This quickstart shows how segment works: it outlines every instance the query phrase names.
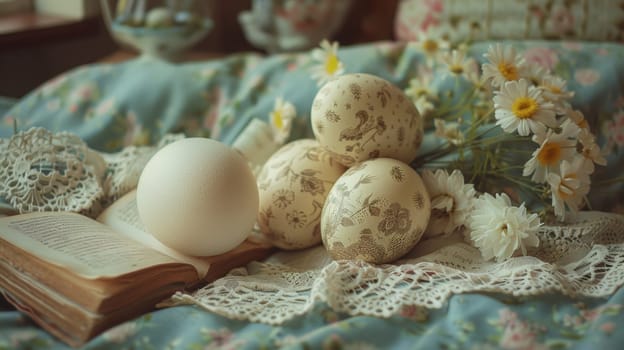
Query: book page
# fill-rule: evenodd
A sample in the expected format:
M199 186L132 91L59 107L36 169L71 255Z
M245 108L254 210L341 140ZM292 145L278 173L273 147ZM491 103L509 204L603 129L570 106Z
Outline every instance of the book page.
M207 273L210 267L210 263L202 259L185 255L165 245L150 234L140 220L136 199L136 192L135 190L128 193L114 203L103 212L97 219L99 221L112 228L118 232L146 246L150 247L179 261L193 265L197 271L200 278L203 278Z
M0 218L0 238L48 262L68 268L80 275L87 278L114 277L160 264L177 262L170 257L146 247L121 235L110 228L96 221L84 216L73 213L45 212L47 213L34 213Z

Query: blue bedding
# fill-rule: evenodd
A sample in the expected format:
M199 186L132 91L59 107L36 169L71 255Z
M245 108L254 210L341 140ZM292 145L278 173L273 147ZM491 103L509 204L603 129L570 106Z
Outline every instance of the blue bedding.
M297 112L291 139L312 136L309 117L312 100L319 88L308 72L312 62L308 52L265 57L254 54L240 54L212 61L178 64L149 60L133 60L118 64L95 64L72 70L43 85L10 107L0 122L0 137L12 136L14 124L21 130L36 126L76 133L97 151L112 152L129 145L153 144L169 132L183 132L188 136L205 136L231 143L252 118L267 119L277 96L295 104ZM310 313L277 327L228 319L191 306L178 306L155 311L112 329L85 345L86 349L123 348L176 348L189 349L212 348L377 348L520 349L600 347L610 349L624 343L624 333L617 331L624 323L624 291L620 288L614 295L604 299L578 300L558 295L546 295L520 299L501 295L469 294L453 296L441 310L404 309L401 314L388 319L337 314L321 303ZM585 114L601 145L607 149L609 166L596 169L593 182L622 174L624 139L624 45L612 43L541 41L509 41L513 46L547 60L553 71L568 81L568 89L576 93L571 103ZM418 49L404 44L384 42L341 48L339 54L347 73L360 72L377 74L404 89L425 58ZM36 326L23 315L3 303L0 315L0 348L62 349L67 347ZM622 211L622 182L592 192L594 209ZM468 54L480 60L491 43L483 42L470 46Z
M228 319L192 306L181 306L159 310L125 323L102 334L85 345L84 349L271 349L275 348L294 349L564 349L586 349L591 348L616 349L621 346L624 336L619 330L624 322L624 291L620 290L611 297L603 300L579 300L553 295L522 299L501 296L470 294L452 296L444 308L427 312L405 310L402 314L388 319L338 314L320 304L310 313L279 326L275 326ZM0 349L71 349L40 329L18 312L6 310L0 313Z

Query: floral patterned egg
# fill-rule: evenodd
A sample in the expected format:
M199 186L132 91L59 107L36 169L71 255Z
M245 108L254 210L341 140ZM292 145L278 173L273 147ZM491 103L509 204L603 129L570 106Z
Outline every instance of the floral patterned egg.
M286 144L271 156L262 169L258 177L258 184L260 201L258 219L258 223L262 232L275 246L285 249L299 249L316 245L321 242L320 229L320 220L323 205L332 185L346 169L332 158L329 153L322 148L316 140L310 139L302 139Z
M330 192L324 206L321 221L322 242L333 259L358 259L373 263L386 263L396 260L412 249L421 238L428 223L431 210L430 198L418 173L406 164L398 160L387 158L379 158L366 161L349 168L336 182Z
M398 88L386 80L373 75L359 73L343 75L325 84L316 95L313 102L311 112L312 129L317 140L343 164L347 166L372 158L385 157L393 158L408 163L415 159L423 137L423 126L421 117L412 101Z

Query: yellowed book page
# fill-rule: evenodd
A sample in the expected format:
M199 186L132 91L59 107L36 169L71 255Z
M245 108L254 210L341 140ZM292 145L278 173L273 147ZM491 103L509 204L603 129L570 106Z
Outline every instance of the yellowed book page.
M100 221L120 233L146 246L150 247L179 261L193 265L197 271L200 278L203 278L207 273L210 267L210 262L201 259L185 255L163 244L147 231L140 219L136 199L136 191L132 191L119 199L104 211L96 220Z
M129 239L103 224L79 214L71 213L45 212L47 213L34 213L0 218L0 238L51 263L67 268L86 278L94 278L114 277L160 264L177 262L170 257Z

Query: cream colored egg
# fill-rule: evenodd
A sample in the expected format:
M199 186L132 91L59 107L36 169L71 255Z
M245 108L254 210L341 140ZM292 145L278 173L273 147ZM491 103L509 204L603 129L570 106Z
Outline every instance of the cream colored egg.
M242 156L231 148L217 141L204 138L186 138L167 145L161 149L148 161L139 178L137 189L137 203L140 219L150 233L164 244L187 255L200 256L208 256L222 254L236 247L245 240L253 228L258 208L258 192L254 175Z
M421 238L428 223L431 211L430 198L418 173L406 164L398 160L387 158L379 158L366 161L349 168L336 182L330 192L324 206L321 223L323 245L334 259L358 259L373 263L387 263L397 259L412 249Z
M147 14L145 20L145 26L155 28L167 27L172 26L174 22L174 16L171 10L165 7L158 7L150 10Z
M369 159L381 157L389 157L409 163L415 158L423 138L423 126L421 117L412 101L398 88L386 80L373 75L360 73L343 75L325 84L315 97L312 105L311 114L312 127L316 139L342 163L347 166Z
M329 153L322 149L316 140L310 139L304 139L292 142L282 147L267 161L258 177L258 183L260 202L258 221L259 226L264 235L275 245L284 249L299 249L316 245L321 242L320 229L320 221L323 204L330 189L338 177L346 170L341 164L332 159Z

